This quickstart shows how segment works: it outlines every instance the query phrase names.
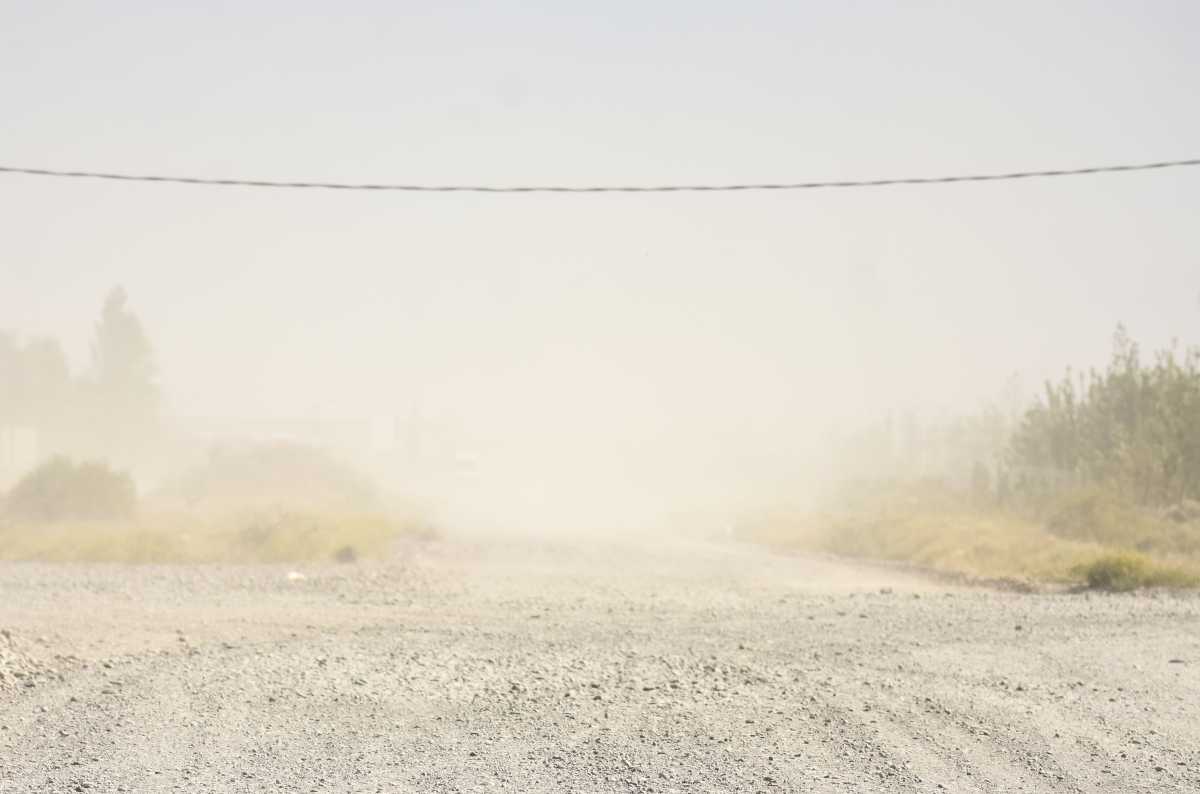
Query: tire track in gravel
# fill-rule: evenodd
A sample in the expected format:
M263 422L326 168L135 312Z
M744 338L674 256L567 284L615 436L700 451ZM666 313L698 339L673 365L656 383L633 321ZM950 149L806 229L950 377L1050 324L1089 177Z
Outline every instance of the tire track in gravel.
M534 541L433 545L392 560L346 566L308 566L298 581L279 566L152 567L0 565L0 627L11 627L22 647L58 657L57 674L0 694L0 792L125 791L614 791L1191 791L1200 790L1200 734L1193 707L1200 699L1200 601L1193 597L1020 594L956 588L866 566L774 556L746 547L684 541L645 543L624 541L586 545ZM87 619L60 620L64 604L91 609ZM46 645L23 641L44 632Z

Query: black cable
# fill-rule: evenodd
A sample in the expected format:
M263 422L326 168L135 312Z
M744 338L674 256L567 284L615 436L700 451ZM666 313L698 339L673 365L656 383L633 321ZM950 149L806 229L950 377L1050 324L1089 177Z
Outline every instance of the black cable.
M1155 170L1181 167L1200 166L1200 158L1146 163L1102 166L1070 169L1037 170L991 174L858 180L706 185L631 185L553 186L425 185L282 181L165 176L0 166L0 173L66 178L183 184L272 188L317 189L361 191L517 193L652 193L685 192L782 191L843 188L852 188L999 181Z

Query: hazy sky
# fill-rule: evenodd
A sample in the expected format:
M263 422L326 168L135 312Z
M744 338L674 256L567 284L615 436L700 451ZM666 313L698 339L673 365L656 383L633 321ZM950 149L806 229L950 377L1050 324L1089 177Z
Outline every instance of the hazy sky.
M967 405L996 393L1009 372L1025 372L1029 383L1068 364L1100 363L1118 320L1144 343L1200 342L1200 168L1166 172L963 186L756 194L539 196L362 194L95 183L0 175L0 327L60 337L80 368L104 292L123 283L156 343L173 412L191 417L359 416L408 411L414 402L477 434L541 438L565 448L651 449L655 441L688 439L699 455L793 443L835 419L911 405ZM448 183L684 183L842 179L1075 166L1200 156L1200 5L1189 2L1099 3L396 3L29 3L0 2L0 164L247 178Z

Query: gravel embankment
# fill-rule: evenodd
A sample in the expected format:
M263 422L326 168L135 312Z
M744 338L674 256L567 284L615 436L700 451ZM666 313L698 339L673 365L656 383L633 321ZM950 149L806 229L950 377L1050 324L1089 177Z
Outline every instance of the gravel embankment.
M302 579L279 566L0 565L0 725L0 792L285 791L357 792L546 791L1005 791L1200 791L1200 600L1194 596L1029 594L946 587L897 570L770 554L748 547L682 540L654 543L457 542L410 548L387 562L301 567Z

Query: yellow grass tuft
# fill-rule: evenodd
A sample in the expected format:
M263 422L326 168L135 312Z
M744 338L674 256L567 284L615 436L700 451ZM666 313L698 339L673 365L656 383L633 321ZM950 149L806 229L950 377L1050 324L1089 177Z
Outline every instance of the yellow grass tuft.
M428 536L428 529L400 522L380 514L336 514L312 512L286 512L207 519L170 515L118 521L88 522L63 522L47 524L0 524L0 559L11 560L120 562L125 563L295 562L379 556L399 537Z
M1188 587L1200 585L1200 556L1180 552L1194 546L1176 536L1187 530L1148 529L1146 521L1107 521L1096 531L1053 532L1042 522L992 508L981 508L933 486L885 489L855 499L838 511L806 516L772 516L753 523L745 532L749 539L771 544L843 555L911 563L939 571L976 577L1080 584L1114 590L1153 586ZM1137 550L1135 543L1146 549L1147 538L1155 538L1157 547L1145 552ZM1117 527L1127 528L1124 536Z

